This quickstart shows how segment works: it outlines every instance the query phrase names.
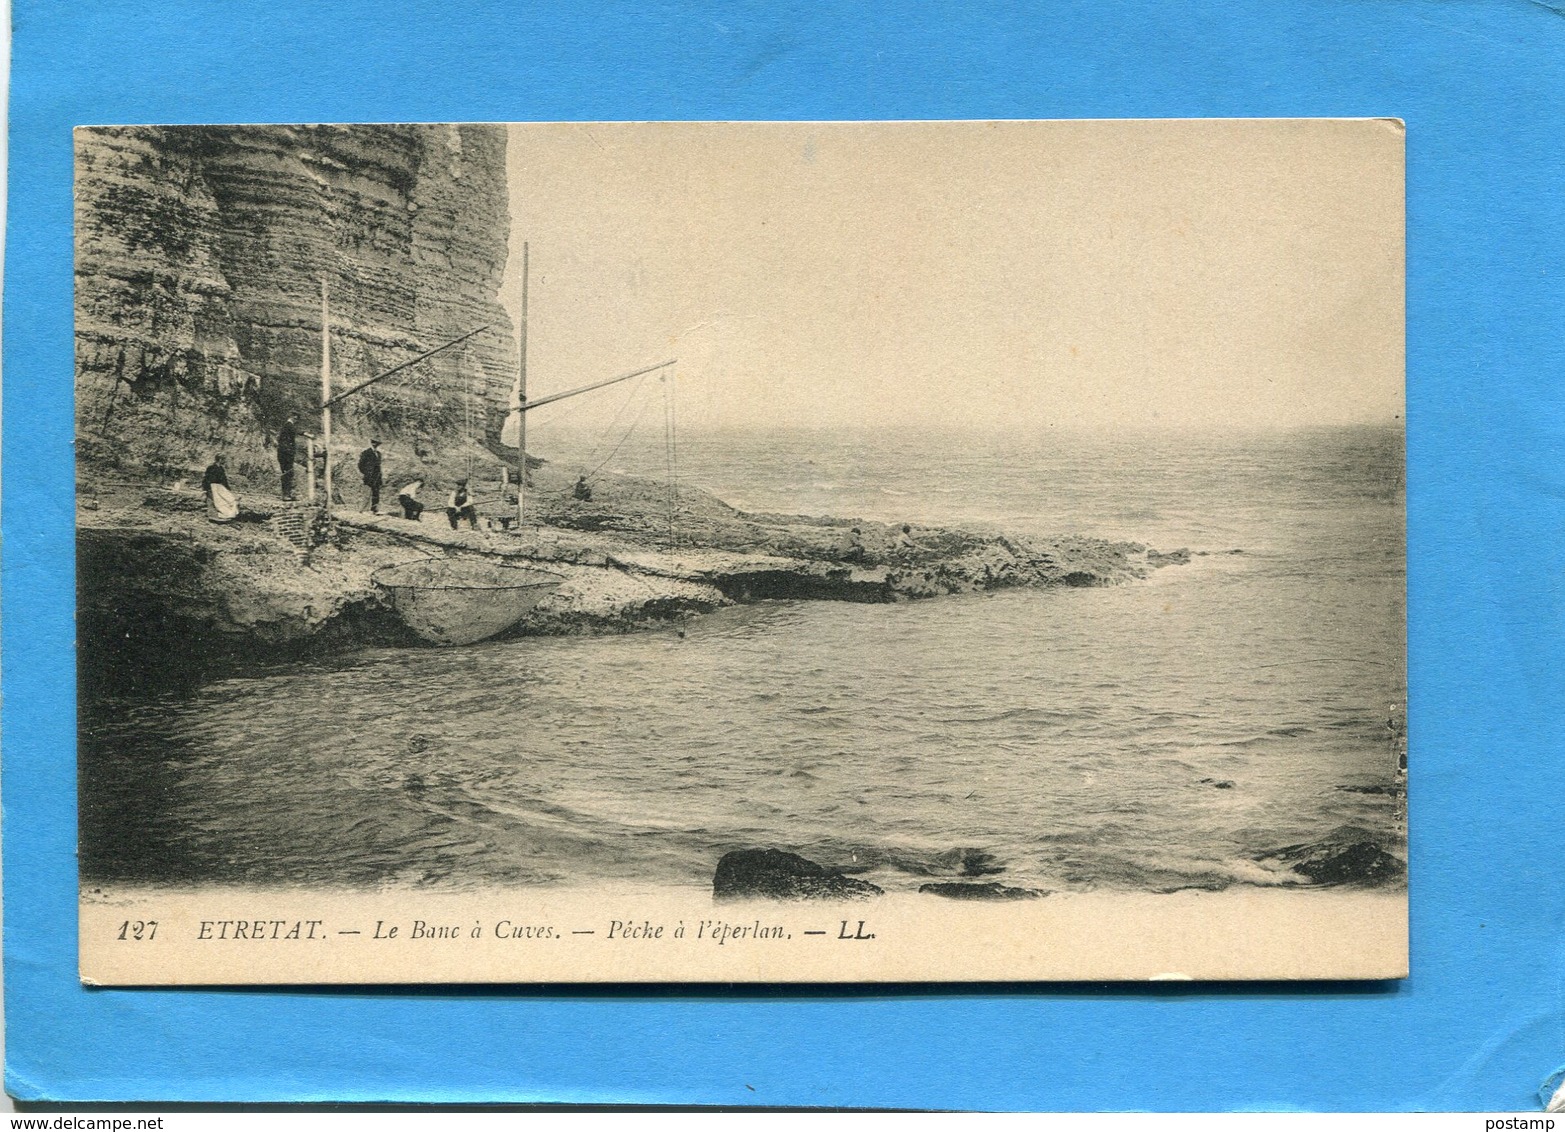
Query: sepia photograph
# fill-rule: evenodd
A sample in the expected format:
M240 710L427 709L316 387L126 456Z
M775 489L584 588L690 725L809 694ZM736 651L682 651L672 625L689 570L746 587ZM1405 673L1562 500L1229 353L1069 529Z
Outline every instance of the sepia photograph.
M1406 557L1404 459L1404 126L1395 120L1230 120L89 126L75 131L75 348L80 976L96 984L755 982L1401 978L1407 971Z

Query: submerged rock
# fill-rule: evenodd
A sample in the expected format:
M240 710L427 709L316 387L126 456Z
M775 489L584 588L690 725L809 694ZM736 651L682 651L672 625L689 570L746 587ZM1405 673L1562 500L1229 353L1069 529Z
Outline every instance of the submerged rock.
M727 852L718 862L713 883L713 896L719 900L757 898L780 899L861 899L882 894L883 890L871 883L844 875L793 853L774 849L747 849Z
M1007 867L989 851L981 848L959 847L926 856L909 856L893 854L886 858L889 863L902 871L925 876L952 876L975 877L1004 873Z
M994 882L937 882L920 885L919 892L953 899L1001 901L1036 899L1047 894L1042 890L1002 885Z
M1263 857L1288 865L1292 871L1318 885L1334 885L1351 884L1371 886L1395 882L1405 876L1406 866L1402 860L1390 853L1372 833L1352 826L1343 826L1321 841L1289 846Z
M1005 866L999 863L994 854L986 850L978 848L957 848L938 855L933 859L933 863L944 868L953 869L964 876L977 876L997 874L1005 871Z

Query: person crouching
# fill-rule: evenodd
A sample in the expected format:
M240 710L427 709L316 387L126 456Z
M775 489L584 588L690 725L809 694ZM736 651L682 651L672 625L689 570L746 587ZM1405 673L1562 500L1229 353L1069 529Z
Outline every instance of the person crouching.
M423 485L421 480L415 480L402 487L398 493L397 500L403 511L404 518L413 521L420 521L421 514L426 506L418 499L418 494Z
M227 477L224 454L218 453L205 471L202 481L202 489L205 494L207 518L214 522L224 523L234 521L239 515L238 501L230 489Z
M474 530L478 529L479 517L466 478L458 481L455 489L450 495L446 511L452 530L458 529L459 520L466 518Z

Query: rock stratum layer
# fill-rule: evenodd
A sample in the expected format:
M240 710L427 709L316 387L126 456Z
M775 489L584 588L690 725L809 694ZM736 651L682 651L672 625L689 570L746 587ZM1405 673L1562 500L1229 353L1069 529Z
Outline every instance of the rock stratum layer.
M390 125L386 126L207 126L90 128L76 132L76 312L78 453L86 461L169 474L198 469L219 449L239 475L271 474L276 467L268 448L278 426L293 413L302 432L315 432L320 394L322 279L330 295L333 369L339 391L486 323L491 330L343 403L336 415L338 460L346 460L373 432L401 455L432 460L474 440L494 439L517 362L513 325L499 301L510 229L503 126Z

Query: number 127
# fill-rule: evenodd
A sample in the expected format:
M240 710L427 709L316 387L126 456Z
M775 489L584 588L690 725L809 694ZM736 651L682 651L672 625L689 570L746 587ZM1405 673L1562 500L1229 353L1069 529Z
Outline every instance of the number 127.
M122 922L116 938L121 941L131 940L138 941L146 940L150 941L154 939L158 921L126 921Z

